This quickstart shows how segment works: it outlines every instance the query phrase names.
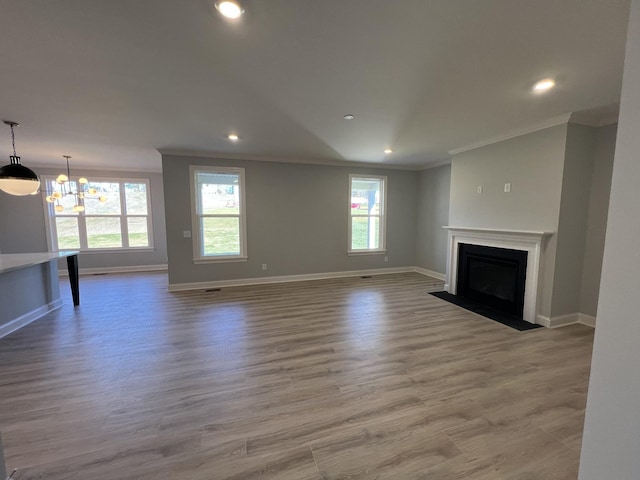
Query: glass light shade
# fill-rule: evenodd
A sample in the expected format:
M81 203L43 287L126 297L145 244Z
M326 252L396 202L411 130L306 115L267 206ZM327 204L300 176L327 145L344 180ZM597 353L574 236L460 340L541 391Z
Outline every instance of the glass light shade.
M105 203L107 200L106 196L101 196L100 195L99 200L101 203Z
M80 177L82 178L79 178L78 182L81 184L86 184L88 183L88 179L84 177Z
M88 194L93 195L97 194L97 190L94 188L89 188L87 192Z
M35 173L28 168L20 164L13 163L0 168L0 189L9 194L19 196L28 195L38 191L40 185L40 181Z
M85 209L85 207L81 205L75 205L72 210L74 211L72 212L83 212Z
M45 200L49 203L54 203L55 201L55 199L50 195L48 196L46 196Z
M68 181L68 177L66 175L62 174L60 174L56 179L56 181L57 183L62 184Z
M62 212L64 211L64 207L61 205L56 205L54 208L56 212Z
M57 199L63 198L61 192L57 191L56 191L51 194L52 198Z

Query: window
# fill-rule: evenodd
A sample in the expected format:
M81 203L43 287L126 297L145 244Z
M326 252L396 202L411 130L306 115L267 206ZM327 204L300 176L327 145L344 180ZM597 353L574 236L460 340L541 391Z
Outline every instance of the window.
M65 194L55 203L45 202L45 207L48 212L48 224L52 250L73 250L90 251L152 248L153 247L150 209L149 182L143 179L94 179L88 183L87 187L95 190L95 194L83 199L84 211L73 211L77 201L73 194ZM44 185L48 195L56 189L56 178L44 177ZM78 178L71 178L66 186L68 191L77 192ZM97 197L104 197L104 202L99 201Z
M362 176L350 175L349 218L349 253L362 253L385 252L386 213L386 176Z
M194 262L235 261L243 261L247 259L246 244L246 230L244 169L239 168L211 167L191 166L192 212L192 228L195 233L194 238Z

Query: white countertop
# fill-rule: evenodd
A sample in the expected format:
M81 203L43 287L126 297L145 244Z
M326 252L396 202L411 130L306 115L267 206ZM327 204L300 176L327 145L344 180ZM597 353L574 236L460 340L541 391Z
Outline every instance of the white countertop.
M18 254L0 254L0 273L5 273L9 271L15 270L27 267L78 254L78 251L60 251L58 252L42 252Z

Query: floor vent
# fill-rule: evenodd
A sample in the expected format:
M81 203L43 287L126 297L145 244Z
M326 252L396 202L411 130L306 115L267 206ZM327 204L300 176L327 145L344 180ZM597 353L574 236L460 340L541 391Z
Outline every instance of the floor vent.
M221 291L221 288L212 288L214 289L209 289L203 290L206 292L216 292Z
M362 279L370 279L373 277L371 276L361 276Z

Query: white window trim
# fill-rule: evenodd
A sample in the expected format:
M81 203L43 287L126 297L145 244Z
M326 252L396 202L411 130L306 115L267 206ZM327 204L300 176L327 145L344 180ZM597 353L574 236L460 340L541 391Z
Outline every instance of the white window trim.
M348 209L348 244L347 253L349 256L386 254L386 236L387 214L387 185L388 181L387 176L358 174L349 174L349 180L348 201L347 205ZM379 248L375 249L362 249L354 250L351 248L352 244L352 216L351 212L352 194L352 186L354 178L368 180L366 179L382 181L382 201L380 205L381 210L380 215L380 231Z
M87 244L85 218L86 214L78 214L78 230L80 242L80 248L72 249L80 252L93 254L123 252L150 252L155 251L154 243L150 180L146 178L98 177L90 176L90 182L118 183L122 185L126 183L142 183L146 185L147 208L147 225L148 245L137 247L133 246L105 248L89 248ZM53 204L45 201L46 194L43 194L43 199L45 211L45 223L47 231L47 245L49 251L54 252L69 250L68 248L62 249L58 248L57 239L57 231L55 222L51 220L56 218ZM89 217L102 216L114 218L141 217L146 215L135 214L129 215L124 211L125 202L124 195L124 189L120 187L120 197L121 213L117 215L88 215ZM128 241L128 225L126 221L121 222L121 233L123 241ZM56 175L42 175L41 180L46 187L50 181L55 181ZM84 174L75 174L71 176L70 181L77 181Z
M190 165L190 172L191 213L192 227L193 259L194 264L219 263L246 262L248 258L247 246L245 174L245 168ZM207 256L202 255L202 232L200 228L199 216L197 210L197 201L198 191L196 177L198 172L212 173L231 174L238 175L239 179L240 195L240 211L239 215L240 237L240 255L233 255Z

